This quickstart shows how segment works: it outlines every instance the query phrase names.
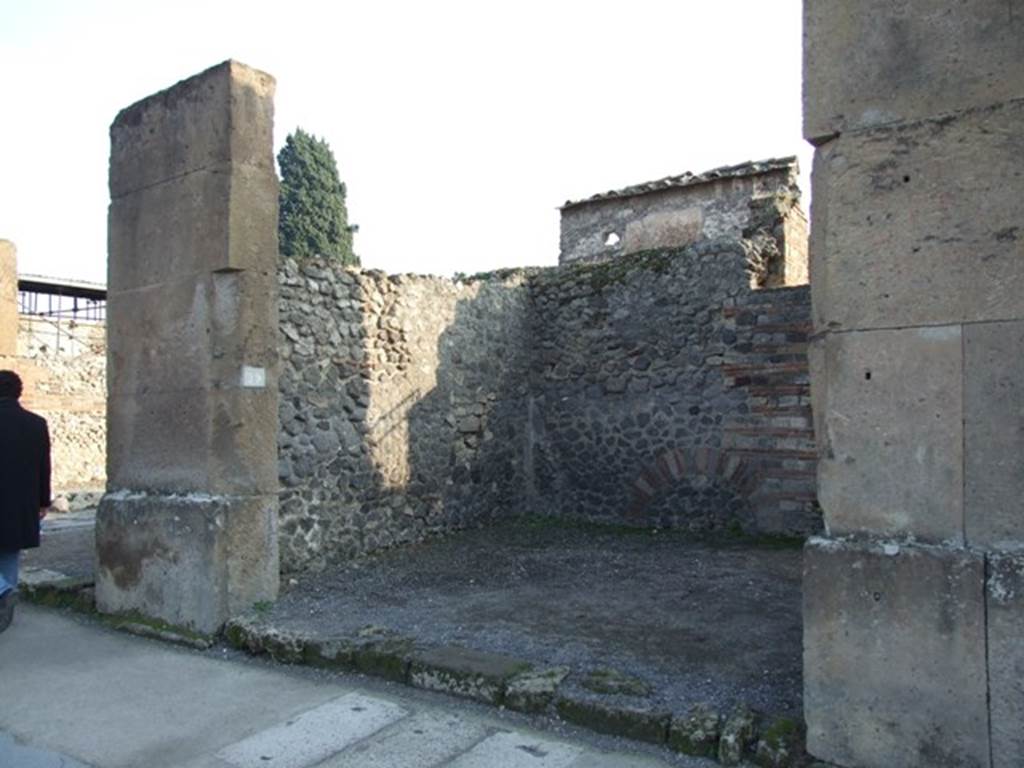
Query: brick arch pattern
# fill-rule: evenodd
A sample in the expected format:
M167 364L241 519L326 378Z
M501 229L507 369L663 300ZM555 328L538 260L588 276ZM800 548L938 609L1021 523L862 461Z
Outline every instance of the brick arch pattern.
M695 485L717 485L734 493L743 498L752 496L763 479L757 462L736 452L704 446L672 449L663 452L641 470L633 484L633 496L629 511L631 517L641 517L654 500L683 482Z

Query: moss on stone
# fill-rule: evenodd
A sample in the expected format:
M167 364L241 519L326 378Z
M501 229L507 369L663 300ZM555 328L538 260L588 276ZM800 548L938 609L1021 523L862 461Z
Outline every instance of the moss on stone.
M705 705L698 704L693 706L685 717L674 718L669 731L669 746L676 751L687 755L713 758L717 755L719 738L721 729L721 716L715 711Z
M248 633L242 625L233 622L226 625L223 632L223 636L226 642L233 647L240 650L247 650Z
M804 764L807 758L804 747L804 732L803 725L792 718L778 716L766 727L762 728L755 755L754 762L763 768L788 768Z
M598 732L663 745L667 740L670 717L668 713L644 709L623 707L604 702L566 696L560 696L556 701L556 711L563 720L585 727Z
M99 614L101 621L116 629L154 638L185 644L194 647L206 648L213 644L214 637L197 632L187 627L177 625L158 618L148 616L137 611L127 611L110 614Z
M336 639L334 640L311 640L304 644L302 656L303 663L307 665L325 669L344 671L350 671L355 670L354 653L354 646L350 641Z
M390 638L362 644L354 648L352 654L352 662L355 669L361 673L401 683L407 683L411 661L410 656L414 646L413 641L405 638Z
M33 585L21 585L19 589L20 596L28 602L45 607L64 609L68 609L83 613L95 613L95 600L92 583L76 579L68 578L62 580Z

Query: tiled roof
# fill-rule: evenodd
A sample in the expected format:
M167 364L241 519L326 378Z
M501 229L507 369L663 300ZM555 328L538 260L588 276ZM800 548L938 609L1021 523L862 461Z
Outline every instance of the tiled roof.
M598 194L576 201L568 201L560 208L565 209L591 202L646 194L663 190L697 185L715 180L757 175L770 172L791 169L795 173L797 169L797 158L793 156L756 161L752 161L737 165L720 167L698 174L694 174L689 172Z

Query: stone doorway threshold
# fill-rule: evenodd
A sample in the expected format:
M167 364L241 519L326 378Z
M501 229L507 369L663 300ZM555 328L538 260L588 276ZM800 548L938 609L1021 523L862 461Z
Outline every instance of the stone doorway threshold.
M224 635L235 646L282 661L364 673L582 725L598 731L661 744L677 751L716 758L729 765L748 759L769 766L802 765L801 592L802 552L793 542L701 537L675 531L655 532L520 519L403 548L287 579L278 603L262 606L230 623ZM76 548L68 542L82 531L75 528L50 537L51 551L66 559ZM30 565L60 569L43 546Z

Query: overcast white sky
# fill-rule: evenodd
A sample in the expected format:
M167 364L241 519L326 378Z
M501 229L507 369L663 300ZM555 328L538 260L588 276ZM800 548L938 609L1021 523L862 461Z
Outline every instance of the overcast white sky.
M811 149L800 138L801 0L686 0L458 2L448 0L348 2L174 1L0 0L0 235L18 246L19 272L105 282L108 127L120 108L230 57L277 77L275 151L297 125L329 141L348 189L349 220L360 225L355 248L368 268L443 274L557 262L559 204L604 190L669 175L773 156L800 154L806 202Z

